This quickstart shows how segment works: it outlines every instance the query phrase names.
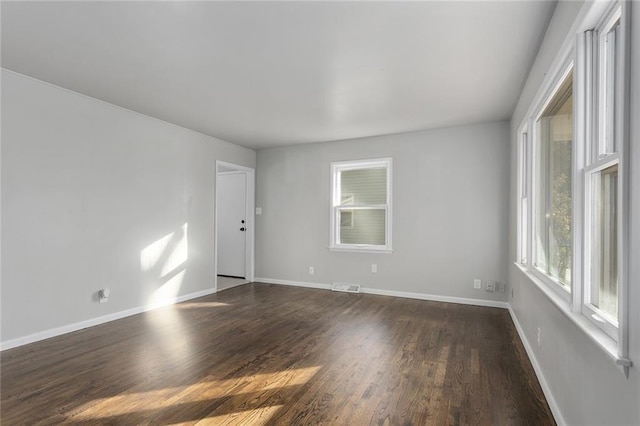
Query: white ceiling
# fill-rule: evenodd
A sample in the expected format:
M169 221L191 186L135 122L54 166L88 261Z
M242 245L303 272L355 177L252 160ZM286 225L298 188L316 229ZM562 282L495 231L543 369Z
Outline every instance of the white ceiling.
M216 137L256 149L282 145L335 140L456 125L509 119L556 2L543 1L395 2L59 2L2 2L2 67Z

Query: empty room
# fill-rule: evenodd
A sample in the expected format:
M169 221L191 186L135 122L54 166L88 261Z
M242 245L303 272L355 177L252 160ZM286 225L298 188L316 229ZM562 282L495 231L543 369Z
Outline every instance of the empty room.
M365 425L640 425L640 3L633 1L34 1L1 1L1 105L0 422L4 425L92 424Z

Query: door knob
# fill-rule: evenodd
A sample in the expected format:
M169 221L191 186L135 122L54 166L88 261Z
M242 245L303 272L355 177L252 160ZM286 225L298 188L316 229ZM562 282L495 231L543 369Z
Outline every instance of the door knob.
M245 231L245 229L246 228L242 227L241 226L240 231Z

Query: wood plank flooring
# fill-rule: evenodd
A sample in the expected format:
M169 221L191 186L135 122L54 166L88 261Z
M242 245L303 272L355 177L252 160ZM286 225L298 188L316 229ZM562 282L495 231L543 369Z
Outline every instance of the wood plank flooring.
M148 424L391 425L541 425L555 424L526 354L506 310L369 295L335 293L328 291L254 283L244 285L212 295L2 352L1 357L1 421L2 425L67 424Z

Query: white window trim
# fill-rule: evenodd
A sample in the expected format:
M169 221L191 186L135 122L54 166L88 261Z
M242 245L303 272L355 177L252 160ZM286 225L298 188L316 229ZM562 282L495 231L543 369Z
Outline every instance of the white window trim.
M573 323L589 337L614 363L623 367L630 367L633 363L625 356L618 355L619 346L615 340L610 337L580 313L572 312L571 305L568 303L555 292L551 291L549 287L528 270L525 266L515 262L517 267L528 279L532 281L541 292Z
M583 315L610 336L613 340L618 340L618 335L619 323L618 319L612 320L604 313L590 303L589 296L589 291L591 288L592 262L589 261L589 255L592 251L593 232L592 223L592 216L594 204L592 195L593 184L592 179L593 175L611 166L616 165L620 166L620 156L616 153L603 158L584 168L583 181L585 190L584 211L585 215L584 224L584 239L583 244L585 256L583 275L584 279L583 297L581 305ZM617 208L618 220L618 227L622 225L620 216L622 212ZM621 259L618 259L618 270L621 270ZM621 253L620 248L620 241L618 241L618 252ZM619 182L622 182L620 170L619 172ZM619 233L623 229L619 228ZM619 286L621 283L619 278Z
M529 195L527 224L528 240L527 263L521 263L519 258L513 263L563 314L577 326L628 376L628 370L633 364L629 358L628 341L628 295L629 201L628 174L629 114L629 38L630 2L611 0L600 2L590 2L584 4L541 86L528 109L520 129L529 129L529 161L528 191ZM574 144L573 202L574 208L574 241L571 297L567 298L556 290L557 285L551 285L547 276L538 272L532 265L533 243L533 172L534 119L538 112L543 110L541 105L549 99L560 79L558 75L567 69L567 63L575 57L574 78L574 141L592 140L599 130L587 120L587 114L592 114L597 104L598 93L594 93L595 84L594 80L599 64L593 60L592 44L597 42L592 38L584 37L584 33L594 28L602 27L611 22L611 13L622 5L621 32L621 51L625 53L622 66L624 77L620 86L624 96L621 100L623 126L617 128L622 134L622 146L618 148L621 156L619 163L619 196L622 201L619 216L620 237L618 243L619 250L618 327L617 340L607 334L582 312L584 280L583 243L586 206L585 201L584 174L588 160L599 154L599 146L596 150L582 142ZM592 70L585 65L596 63ZM588 88L592 90L576 90L576 87Z
M382 158L331 162L330 167L331 178L330 223L330 238L329 251L347 252L392 253L392 174L392 164L393 162L391 157ZM376 205L340 207L340 200L338 199L339 189L339 183L336 178L338 172L348 170L367 168L376 168L383 167L387 170L386 178L387 192L386 204ZM386 245L381 246L362 244L337 244L338 220L338 212L342 209L348 210L369 209L385 209L385 239Z
M530 167L529 163L530 157L529 147L531 143L528 123L524 123L518 132L517 151L517 160L518 164L517 171L517 233L516 237L517 241L516 262L525 266L530 258L529 253L529 229L523 229L529 225L529 206L531 202L530 192L529 173Z
M597 40L594 40L598 47L598 52L602 53L605 49L604 35L608 33L617 21L621 19L622 15L622 6L615 6L607 15L603 20L603 24L598 26L597 31ZM613 93L615 99L619 99L620 93L615 93L612 87L604 84L608 82L604 61L598 60L598 99L604 98L606 94ZM611 135L606 134L604 127L598 128L598 138L596 143L594 143L594 150L596 155L592 160L600 159L608 155L606 148L606 141ZM605 108L606 104L599 102L596 110L598 124L606 121L607 110ZM624 34L618 42L624 43Z
M613 2L591 36L591 45L585 46L589 48L595 43L600 53L604 48L603 35L609 33L616 22L620 19L620 38L615 41L620 48L617 53L624 53L621 58L622 64L615 77L620 83L615 91L606 75L603 61L598 60L597 67L598 96L600 100L612 92L618 110L617 121L613 123L616 136L616 152L607 152L605 138L610 137L602 125L608 118L602 102L592 106L591 113L595 120L594 127L598 129L589 140L591 157L589 162L584 166L583 181L585 198L584 203L584 262L583 266L584 282L583 297L581 301L581 309L586 318L617 342L619 356L628 357L628 315L627 311L628 289L628 237L629 225L628 218L629 210L628 171L627 164L629 109L629 94L628 77L629 73L628 34L629 11L627 2ZM618 207L617 211L618 233L618 266L618 318L613 320L590 303L589 294L592 285L591 278L592 263L590 258L592 235L591 216L593 206L592 177L596 173L614 164L618 165Z

